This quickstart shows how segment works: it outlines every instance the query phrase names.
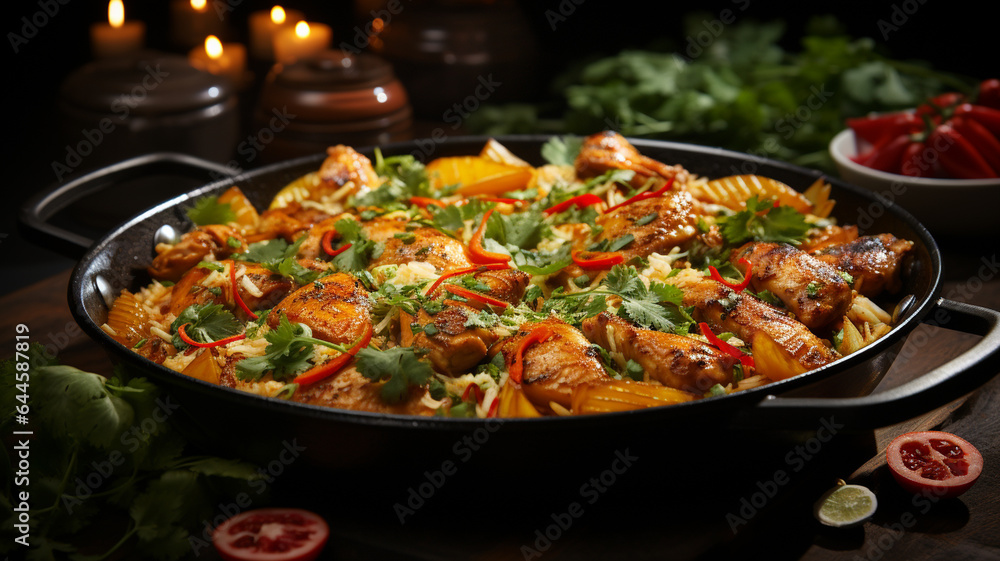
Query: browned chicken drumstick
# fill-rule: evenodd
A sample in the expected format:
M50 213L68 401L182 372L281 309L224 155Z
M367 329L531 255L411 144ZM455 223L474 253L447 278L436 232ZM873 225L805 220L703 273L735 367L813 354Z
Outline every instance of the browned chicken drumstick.
M575 168L578 176L582 178L596 177L612 169L630 170L636 172L630 183L636 189L652 179L658 186L674 178L674 187L678 188L687 183L688 173L683 167L668 165L643 155L622 136L614 131L605 131L587 137L575 161Z

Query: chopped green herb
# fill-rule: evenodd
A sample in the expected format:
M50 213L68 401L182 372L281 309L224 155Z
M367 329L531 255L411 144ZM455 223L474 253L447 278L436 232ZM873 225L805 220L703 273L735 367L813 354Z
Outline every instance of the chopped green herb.
M433 323L429 323L422 327L424 333L429 336L433 336L437 334L439 330Z
M656 219L658 215L654 212L646 215L642 217L635 221L635 225L640 226L646 225Z
M388 403L397 403L405 397L411 387L424 385L432 378L433 372L429 363L418 358L413 347L395 347L385 350L369 348L362 349L356 356L356 365L357 371L367 378L375 382L384 381L380 394L383 400Z
M227 224L236 220L236 215L229 203L218 203L218 196L207 196L197 200L194 205L186 210L186 215L194 224L199 226L217 224Z
M236 335L243 331L243 327L233 314L218 304L193 304L184 309L178 316L171 325L171 332L173 336L172 344L179 350L187 349L189 345L182 340L178 333L179 326L187 324L184 331L191 339L203 343L208 343Z
M631 359L629 359L626 364L625 373L628 377L635 381L643 381L644 379L645 371L641 364Z
M855 279L851 274L845 271L839 271L840 276L843 278L848 285L853 287Z
M722 235L729 244L739 244L749 240L772 242L783 242L797 245L804 239L807 232L812 228L803 215L790 206L780 206L775 208L772 201L759 201L756 195L746 201L746 209L727 217L721 217L717 220L722 229Z
M819 297L819 291L823 288L823 283L814 281L808 284L806 288L806 292L808 297L814 299Z
M238 239L230 235L227 239L227 245L231 248L237 249L242 246L242 242Z

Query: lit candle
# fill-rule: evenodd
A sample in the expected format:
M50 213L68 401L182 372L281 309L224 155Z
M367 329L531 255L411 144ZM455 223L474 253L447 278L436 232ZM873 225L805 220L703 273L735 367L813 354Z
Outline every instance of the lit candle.
M246 49L242 44L234 43L222 43L215 35L210 35L205 40L203 47L196 47L189 52L188 59L194 67L229 79L238 88L244 84L246 65Z
M124 8L122 0L110 0L108 10L108 23L98 23L91 26L91 40L93 53L96 58L105 58L123 55L139 50L144 46L145 28L144 22L134 21L125 21Z
M301 58L321 52L329 48L332 41L332 30L329 26L319 23L308 23L300 20L293 28L285 28L280 30L275 34L273 46L276 60L280 63L289 63Z
M174 45L185 48L199 46L207 35L225 36L225 26L221 15L215 11L207 0L172 0L170 5L171 25L171 40Z
M249 21L251 54L255 59L267 61L275 60L273 47L274 37L279 30L288 27L293 27L295 22L303 20L303 14L295 10L286 10L276 4L270 11L259 11L251 13Z

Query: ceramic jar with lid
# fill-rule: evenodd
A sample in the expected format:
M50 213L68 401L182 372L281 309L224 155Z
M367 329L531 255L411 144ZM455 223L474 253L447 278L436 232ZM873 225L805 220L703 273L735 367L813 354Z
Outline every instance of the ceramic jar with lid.
M58 108L60 113L62 153L53 164L61 165L59 177L102 166L135 156L161 151L179 152L218 162L229 161L239 134L238 102L231 82L195 68L182 56L151 51L145 51L128 56L91 62L70 74L61 85Z
M483 104L524 101L539 94L539 53L534 31L519 5L511 0L429 0L408 5L384 20L384 29L371 42L372 50L392 63L409 94L417 119L449 123L463 120Z
M361 147L413 139L412 111L407 92L396 77L391 66L380 57L368 53L355 54L339 50L329 50L288 64L275 64L267 75L254 114L254 128L259 132L271 131L274 140L260 152L264 161L276 161L324 152L328 146L339 144Z

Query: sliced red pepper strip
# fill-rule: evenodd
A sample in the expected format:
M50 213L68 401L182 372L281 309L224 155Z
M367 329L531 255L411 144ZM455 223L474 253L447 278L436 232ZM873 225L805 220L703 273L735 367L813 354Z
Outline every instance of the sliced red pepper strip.
M718 282L728 287L738 293L741 292L747 288L752 278L752 264L745 258L740 258L737 262L744 264L746 268L746 273L742 282L737 284L731 283L725 280L714 266L709 266L711 277Z
M588 193L582 195L576 196L559 203L548 208L543 211L543 214L550 215L564 211L575 205L579 210L580 209L593 205L601 203L603 201L596 195Z
M492 401L486 416L489 418L492 418L496 416L498 411L500 400L499 395L496 395Z
M222 346L232 342L246 338L246 334L240 334L208 343L204 343L196 341L187 334L185 329L190 323L185 323L178 327L178 334L181 340L192 347L207 348Z
M553 334L552 329L545 325L536 325L530 332L521 339L517 346L514 358L509 369L509 379L520 385L523 378L523 356L525 352L531 345L545 341Z
M618 264L624 263L625 260L623 254L616 252L585 252L578 250L571 252L571 258L576 265L586 269L602 269L611 267ZM592 253L595 257L585 258L579 257L581 253Z
M656 197L661 196L667 191L671 189L674 178L670 178L663 187L655 191L647 191L634 196L619 204L608 209L605 213L609 213L620 208L634 203L643 200Z
M497 197L489 197L479 196L479 200L486 202L502 203L509 204L516 204L523 201L518 199Z
M964 179L997 178L997 175L968 139L961 134L950 124L946 123L936 128L928 138L928 143L937 151L941 166L955 178Z
M964 137L970 141L977 151L995 172L1000 174L1000 140L981 124L972 119L960 117L950 119L950 124Z
M479 386L475 383L470 383L465 389L461 396L461 400L464 401L467 399L469 394L474 392L475 396L474 396L476 403L481 403L485 395Z
M437 288L447 279L455 276L479 272L489 270L505 270L511 268L509 263L495 263L491 264L481 265L459 269L443 273L439 278L434 281L428 289L425 294L432 297Z
M230 265L230 278L234 299L240 307L251 319L255 320L259 318L245 303L239 293L235 273L236 269L235 262Z
M423 208L425 208L429 205L433 204L442 207L447 205L441 201L437 199L426 197L414 196L409 199L410 204Z
M370 323L365 325L365 332L346 352L339 355L331 360L319 365L314 366L305 372L297 376L292 383L303 385L311 384L322 380L336 373L354 358L355 355L368 345L372 337L373 329Z
M446 291L450 292L459 296L474 300L491 305L504 308L508 307L508 303L474 291L453 284L449 284L444 287Z
M709 343L716 347L721 351L730 356L739 359L740 363L746 368L755 368L753 357L744 353L738 349L718 338L711 330L706 322L701 322L699 325L700 332L709 340Z
M478 226L469 242L468 247L471 261L478 264L507 263L512 258L508 255L492 252L485 250L482 245L482 240L486 227L487 222L495 209L490 208L484 215L479 226Z
M321 246L324 252L333 258L345 251L353 245L352 243L348 243L336 249L332 248L332 242L333 238L337 233L336 229L331 229L324 233L321 242Z

